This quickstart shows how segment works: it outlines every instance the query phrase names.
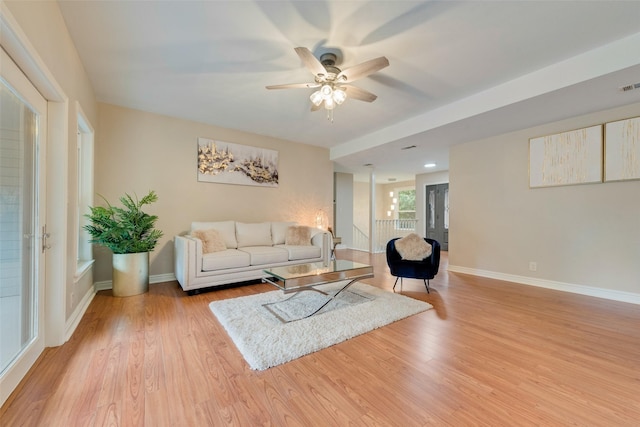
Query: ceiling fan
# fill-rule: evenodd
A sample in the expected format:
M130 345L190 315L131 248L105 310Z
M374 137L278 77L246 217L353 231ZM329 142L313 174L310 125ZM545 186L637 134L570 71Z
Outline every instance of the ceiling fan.
M333 109L344 102L347 97L367 102L372 102L378 97L374 94L349 84L389 66L389 60L384 56L361 63L343 70L336 66L338 55L332 51L321 54L318 60L307 47L296 47L295 50L305 66L314 74L314 82L304 83L296 83L266 86L267 89L314 88L319 88L310 95L311 111L319 110L323 105L326 110L328 119L333 122Z

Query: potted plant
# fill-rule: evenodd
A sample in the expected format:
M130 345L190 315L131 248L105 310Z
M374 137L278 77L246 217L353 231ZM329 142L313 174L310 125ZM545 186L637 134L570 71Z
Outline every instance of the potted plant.
M159 239L163 234L161 230L153 229L158 218L156 215L150 215L142 211L142 207L158 200L155 191L150 191L146 196L139 200L127 194L120 198L123 207L112 206L103 196L107 206L90 207L90 214L85 215L91 223L84 226L91 237L90 243L97 244L109 248L113 253L113 295L122 297L140 294L148 291L149 279L149 252L154 249Z

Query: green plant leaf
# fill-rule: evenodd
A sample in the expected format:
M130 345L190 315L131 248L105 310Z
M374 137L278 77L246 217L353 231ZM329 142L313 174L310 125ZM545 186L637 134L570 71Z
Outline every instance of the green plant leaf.
M153 229L158 217L143 212L142 207L158 200L158 196L153 190L140 200L126 194L119 199L123 207L113 206L102 196L107 206L90 207L90 214L85 215L91 223L83 227L91 236L90 243L101 245L107 247L117 254L145 252L152 251L163 234L161 230Z

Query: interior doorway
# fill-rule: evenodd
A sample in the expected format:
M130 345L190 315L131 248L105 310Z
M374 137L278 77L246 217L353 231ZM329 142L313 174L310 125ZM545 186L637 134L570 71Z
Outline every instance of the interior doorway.
M448 247L449 215L449 183L444 184L430 185L425 187L426 213L426 237L436 240L441 244L441 249L447 251Z

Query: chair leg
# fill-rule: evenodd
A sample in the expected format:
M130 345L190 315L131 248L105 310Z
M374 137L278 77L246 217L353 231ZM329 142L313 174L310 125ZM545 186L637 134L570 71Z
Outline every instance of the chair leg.
M396 279L394 283L393 289L394 291L397 284L397 280L398 282L399 277L396 277ZM402 286L402 281L401 283L401 288Z
M428 294L430 293L429 284L428 285L429 281L425 279L423 279L425 284L426 289Z

